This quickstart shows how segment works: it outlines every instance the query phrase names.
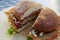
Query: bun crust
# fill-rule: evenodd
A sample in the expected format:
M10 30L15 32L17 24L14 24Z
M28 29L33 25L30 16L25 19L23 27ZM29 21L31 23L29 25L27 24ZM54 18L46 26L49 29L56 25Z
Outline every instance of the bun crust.
M42 6L41 4L29 1L25 1L18 3L15 8L15 10L16 10L14 14L18 20L22 19L20 18L24 16L25 12L29 10L29 9L39 5Z
M35 22L33 26L33 28L41 32L49 32L55 30L57 28L58 24L57 22L58 22L56 13L50 9L48 8L43 8L38 16L38 17Z

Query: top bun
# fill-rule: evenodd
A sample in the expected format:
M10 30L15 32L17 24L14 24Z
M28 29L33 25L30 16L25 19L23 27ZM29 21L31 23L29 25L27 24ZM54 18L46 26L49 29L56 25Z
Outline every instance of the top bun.
M41 9L42 7L42 5L38 3L30 1L23 1L19 3L15 6L15 13L14 14L17 19L20 20L22 16L23 18L24 14L25 12L26 14L26 10L27 12L30 8L31 9L33 13L34 9L33 11L32 8L40 6ZM29 12L28 11L28 13L29 13Z
M40 13L33 26L33 28L41 32L49 32L55 30L56 30L57 26L58 28L58 23L57 16L55 12L48 8L43 8Z

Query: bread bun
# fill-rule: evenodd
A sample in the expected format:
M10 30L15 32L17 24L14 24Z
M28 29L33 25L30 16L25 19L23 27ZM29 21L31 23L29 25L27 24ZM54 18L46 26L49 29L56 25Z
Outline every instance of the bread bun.
M33 28L41 32L47 32L54 31L58 26L58 22L56 13L52 10L46 7L47 8L43 8L38 16L38 17L35 22L33 26Z
M31 8L32 12L35 10L32 10L32 7L33 9L36 5L38 7L40 4L40 8L41 10L42 6L41 4L30 1L23 1L19 3L15 6L15 10L16 10L14 14L18 20L22 19L20 18L23 17L26 12L27 11ZM30 14L31 14L32 13L30 13ZM28 13L29 13L29 12L28 12Z

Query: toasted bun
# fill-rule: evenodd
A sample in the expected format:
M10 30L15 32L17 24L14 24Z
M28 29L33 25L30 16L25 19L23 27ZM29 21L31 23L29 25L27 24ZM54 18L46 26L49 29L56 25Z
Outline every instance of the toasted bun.
M35 22L33 26L33 28L41 32L47 32L52 31L56 29L58 25L58 21L56 13L52 10L46 7L47 8L43 8L38 16L38 17Z
M19 20L23 19L24 17L27 17L25 16L26 13L28 15L30 13L31 14L32 12L34 12L34 9L37 9L38 10L38 8L35 7L40 7L39 9L41 9L42 8L42 5L38 3L35 2L32 2L32 1L23 1L19 3L15 6L15 9L16 10L14 14L16 17ZM30 12L28 10L30 10ZM23 18L21 18L22 16ZM33 10L31 11L31 10ZM27 11L28 11L28 12ZM27 13L28 13L28 14ZM24 17L23 16L24 16Z
M60 16L58 16L58 22L60 26Z
M13 8L9 9L11 10L5 11L5 15L6 14L8 18L8 22L9 22L11 26L12 24L12 28L16 30L17 30L17 29L13 22L14 17L13 14L15 11L15 9Z

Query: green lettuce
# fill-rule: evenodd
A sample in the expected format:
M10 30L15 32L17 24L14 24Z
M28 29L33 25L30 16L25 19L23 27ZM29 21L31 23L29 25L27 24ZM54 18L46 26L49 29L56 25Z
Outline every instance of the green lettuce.
M15 31L12 27L12 25L9 26L11 27L7 30L7 33L10 37Z
M28 36L27 35L27 40L33 40L32 37Z

